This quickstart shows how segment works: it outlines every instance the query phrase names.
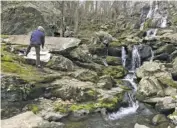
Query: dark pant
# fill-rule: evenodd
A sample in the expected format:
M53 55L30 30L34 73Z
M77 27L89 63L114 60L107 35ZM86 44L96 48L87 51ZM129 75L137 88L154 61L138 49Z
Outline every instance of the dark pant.
M36 44L30 44L27 49L26 53L26 57L30 51L32 47L34 47L36 52L36 66L40 66L40 45Z

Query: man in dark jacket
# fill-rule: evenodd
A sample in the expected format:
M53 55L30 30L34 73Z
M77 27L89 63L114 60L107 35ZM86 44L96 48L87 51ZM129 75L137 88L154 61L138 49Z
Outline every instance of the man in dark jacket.
M36 65L37 67L41 67L40 62L40 45L42 45L42 49L44 47L45 39L44 28L41 26L39 26L37 30L33 31L33 33L31 35L30 41L30 45L28 47L26 53L26 57L30 51L32 47L35 47L36 55Z

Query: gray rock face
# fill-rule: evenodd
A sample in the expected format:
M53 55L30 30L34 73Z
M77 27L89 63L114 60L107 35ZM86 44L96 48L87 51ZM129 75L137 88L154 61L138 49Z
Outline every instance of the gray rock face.
M64 78L60 80L57 80L52 83L52 87L53 85L56 89L53 91L52 95L56 97L61 98L64 100L68 99L72 99L76 101L88 101L96 99L97 93L94 87L94 84L90 82L83 82L76 79L71 78L67 77Z
M51 123L42 119L42 118L34 114L30 111L27 111L27 112L20 114L11 118L7 119L1 121L2 127L3 128L35 128L33 127L40 128L44 128L45 125L45 128L63 128L64 126L64 124L58 122L58 123L51 122Z
M72 61L60 55L58 56L53 56L51 60L48 62L46 66L52 69L66 71L72 71L74 69L74 65Z
M139 49L139 53L141 57L142 60L145 60L151 57L152 56L151 53L151 47L147 45L141 45L137 48Z
M15 101L21 101L26 98L26 97L28 94L28 90L30 89L30 85L29 85L23 80L18 77L5 75L5 77L4 75L1 79L1 96L2 100L5 100L10 102Z
M51 35L53 34L49 26L51 23L51 18L53 21L53 23L56 23L61 13L59 9L55 6L56 2L36 2L25 1L21 2L3 2L2 4L3 6L2 11L2 33L7 34L26 34L35 29L37 28L36 24L39 24L45 28L46 32L47 35Z
M101 88L110 89L113 87L113 81L111 77L109 76L104 76L100 77L100 78L97 84L97 87Z

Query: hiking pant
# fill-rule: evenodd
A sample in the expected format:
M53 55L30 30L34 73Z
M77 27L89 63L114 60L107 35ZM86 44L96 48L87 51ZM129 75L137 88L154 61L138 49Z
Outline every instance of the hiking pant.
M30 44L27 49L26 53L26 57L30 51L32 47L34 47L36 52L36 66L40 66L40 45L38 44Z

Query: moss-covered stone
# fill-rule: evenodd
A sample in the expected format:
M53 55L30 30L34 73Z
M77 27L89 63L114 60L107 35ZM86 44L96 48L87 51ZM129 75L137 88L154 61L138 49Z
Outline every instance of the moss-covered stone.
M106 59L106 63L107 61L108 65L114 65L112 66L121 65L121 58L111 56L107 56Z
M30 110L35 114L37 114L40 110L38 106L34 104L30 104L29 106L28 104L28 109Z
M119 79L117 78L122 78L127 74L127 70L122 66L110 66L106 67L103 71L104 76L105 75L109 75L113 77L114 78Z
M7 39L5 38L9 38L9 35L0 35L0 38Z
M176 82L171 78L166 78L162 77L164 78L158 78L158 79L160 82L161 83L164 85L169 86L176 88L177 88L177 82Z
M110 43L109 46L112 47L120 47L121 45L121 41L114 41Z
M57 112L64 113L68 113L69 111L69 105L67 104L58 103L54 105L54 110Z

